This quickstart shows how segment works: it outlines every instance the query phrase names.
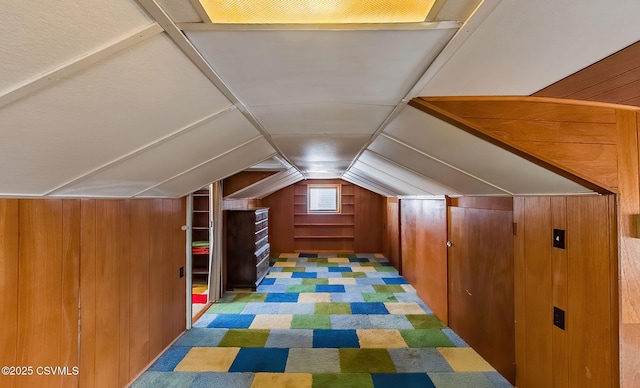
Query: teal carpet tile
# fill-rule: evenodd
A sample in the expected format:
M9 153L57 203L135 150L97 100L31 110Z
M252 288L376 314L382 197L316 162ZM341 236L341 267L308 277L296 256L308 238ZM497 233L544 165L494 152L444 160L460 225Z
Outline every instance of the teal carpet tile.
M154 387L295 388L384 388L388 387L453 388L463 387L484 388L506 388L512 386L457 335L437 318L417 295L415 290L384 257L378 254L326 254L308 253L275 255L270 258L270 271L255 292L230 292L210 307L195 324L155 361L131 386L135 388Z

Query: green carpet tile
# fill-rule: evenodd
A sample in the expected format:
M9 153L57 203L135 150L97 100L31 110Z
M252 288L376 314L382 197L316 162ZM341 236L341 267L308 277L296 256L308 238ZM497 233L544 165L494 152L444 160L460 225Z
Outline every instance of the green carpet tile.
M168 349L131 386L135 388L153 387L296 388L384 388L388 387L453 388L465 387L482 388L506 388L512 386L472 349L436 317L417 295L414 289L385 258L378 254L309 254L285 254L271 258L269 273L254 292L229 292L207 310L203 316Z

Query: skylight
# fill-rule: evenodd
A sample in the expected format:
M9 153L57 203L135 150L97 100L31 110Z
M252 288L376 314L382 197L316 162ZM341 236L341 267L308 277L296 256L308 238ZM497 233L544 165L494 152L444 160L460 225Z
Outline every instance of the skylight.
M436 0L409 0L405 1L391 0L199 0L212 22L216 24L335 24L358 23L409 23L424 22L435 1Z

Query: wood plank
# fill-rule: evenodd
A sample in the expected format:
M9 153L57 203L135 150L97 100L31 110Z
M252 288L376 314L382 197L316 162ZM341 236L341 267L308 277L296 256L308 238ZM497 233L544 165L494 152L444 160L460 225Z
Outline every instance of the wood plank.
M297 185L290 185L262 199L262 205L269 208L269 239L271 246L271 251L275 253L284 253L291 252L295 250L293 237L294 233L294 210L292 205L294 202L294 190L303 190Z
M19 274L18 270L19 246L19 201L15 199L0 199L0 329L0 343L4 344L0 348L0 359L3 365L16 365L18 325L18 298ZM16 386L15 376L0 375L0 386L12 388Z
M419 296L442 321L447 322L448 318L447 305L447 254L446 247L447 229L446 200L442 199L437 200L404 199L400 201L401 211L401 240L402 274L416 290Z
M130 200L117 200L117 217L118 231L119 235L117 239L118 243L118 254L117 258L119 267L119 273L118 290L115 291L119 293L119 356L118 360L119 368L119 386L125 386L129 383L131 378L130 367L130 322L131 318L130 291L131 262L134 258L131 254L131 221Z
M606 188L614 190L618 189L617 162L617 148L615 145L554 143L542 142L532 142L514 141L512 144L527 152L553 162L556 165L573 174L586 177L593 182L598 182Z
M80 235L80 296L81 304L80 315L82 327L80 333L80 386L85 387L96 386L96 311L97 307L96 292L96 240L97 236L96 213L96 200L85 200L81 200Z
M150 318L148 330L149 330L149 350L151 359L155 358L164 349L162 324L163 320L163 296L162 291L165 286L163 283L162 268L163 260L163 246L160 242L164 239L162 232L162 199L150 200L151 204L150 244L149 293L149 304Z
M639 133L640 120L634 112L619 111L619 132L620 144L618 156L619 174L619 186L620 190L619 205L618 228L620 236L620 269L622 276L620 280L621 323L640 323L640 263L637 259L640 255L640 239L637 233L637 224L640 220L636 218L640 211L640 177L638 172L640 164L640 143L638 139ZM623 359L623 364L627 361Z
M611 387L619 387L621 379L620 358L621 351L620 340L621 336L620 313L619 284L619 244L618 242L619 236L617 232L617 214L618 210L617 203L617 196L609 195L607 199L608 212L609 216L608 220L609 240L609 267L610 289L611 325L612 329L610 342L613 348L612 352L611 383Z
M151 360L149 352L149 328L151 323L149 309L150 267L150 253L151 201L144 199L131 200L131 237L133 242L131 246L131 254L132 260L130 268L130 289L129 302L131 318L129 322L130 339L130 379L135 376L136 371L141 371Z
M79 350L78 336L80 329L78 322L80 317L78 307L79 303L80 283L80 200L63 200L62 207L63 207L62 234L63 239L62 256L62 303L60 317L62 331L60 337L60 366L66 366L70 369L79 366ZM61 378L61 387L79 387L79 376L68 375Z
M451 206L456 207L468 208L501 210L512 211L513 209L513 197L478 197L467 196L463 197L451 198Z
M567 98L586 100L600 101L614 103L619 103L625 99L621 96L628 93L635 96L638 95L637 85L640 80L640 61L636 59L635 68L629 67L624 71L614 75L610 78L590 85L586 88L575 93L568 95ZM616 97L616 94L620 94L620 97Z
M514 273L513 214L511 210L480 209L451 207L449 210L450 220L453 226L449 237L453 245L449 250L449 275L450 279L449 304L449 326L457 333L497 370L511 382L515 383Z
M568 276L567 249L551 248L551 257L553 280L553 290L552 294L553 300L553 306L561 309L565 311L569 311L568 295ZM554 326L552 330L553 354L553 386L559 388L565 387L569 388L568 373L570 355L568 345L568 337L566 331ZM566 201L566 197L551 197L551 228L556 229L567 230L567 219L566 214L567 210Z
M121 236L119 232L119 205L117 201L109 200L98 200L96 204L96 248L95 252L96 264L96 300L101 308L96 308L96 316L95 387L113 387L119 385L120 329L120 255Z
M516 373L516 386L520 387L524 387L528 378L527 356L526 349L527 336L526 313L526 273L525 242L526 228L525 207L526 197L514 197L514 227L515 231L514 248L514 294L515 306L514 310L515 324L515 351Z
M525 262L525 286L526 330L525 351L527 355L525 365L518 365L518 368L526 368L527 381L521 382L526 387L549 387L553 385L552 364L552 298L551 240L550 228L551 223L550 206L550 198L540 197L525 198L524 252Z
M620 342L621 348L621 355L626 362L622 370L621 383L620 387L636 387L640 386L640 357L635 356L640 348L640 324L634 323L621 324L621 337L624 339Z
M607 386L611 385L612 365L612 356L611 331L615 329L611 326L610 283L610 248L609 209L606 197L567 197L567 219L569 223L566 237L569 275L568 294L569 309L566 318L567 332L569 336L569 352L572 356L569 361L569 386Z
M417 235L417 204L416 200L400 199L400 222L401 236L400 240L401 244L401 266L402 270L401 275L411 284L415 287L417 280L416 259L418 254L416 241Z
M155 242L162 245L162 282L163 286L162 293L162 339L163 347L167 347L174 340L173 331L173 311L174 295L175 291L174 286L174 276L173 265L174 261L171 256L173 252L172 241L168 236L171 236L171 200L167 199L162 199L162 207L161 220L162 240Z
M180 228L186 224L186 203L184 198L181 199L172 199L168 201L169 211L167 214L170 222L170 230L168 235L172 243L172 248L170 258L173 283L172 323L172 341L180 335L186 328L186 277L180 277L180 267L185 268L186 264L186 233Z
M615 123L601 123L581 122L577 123L571 122L539 120L512 120L488 118L486 119L474 119L473 121L493 134L497 137L505 141L533 141L559 143L579 143L602 144L617 144L617 132ZM562 132L562 136L557 135Z
M354 219L355 223L353 227L346 226L343 232L355 232L354 249L356 252L367 253L378 253L382 251L382 227L381 220L383 219L382 210L383 197L378 194L354 185L350 185L354 191L354 197L343 198L343 204L349 198L354 204ZM343 193L343 197L348 194Z
M60 337L63 332L62 323L59 316L62 304L62 229L63 221L62 200L20 200L20 251L18 308L17 365L60 365ZM61 376L38 376L34 373L30 376L21 376L19 383L24 386L41 386L44 379L52 386L61 386Z
M383 253L393 266L400 272L402 271L400 257L400 253L399 206L399 199L395 197L385 197L383 200L383 219L384 217L382 248Z
M526 98L518 97L498 97L453 98L421 97L418 99L429 103L465 119L484 119L529 120L539 120L581 123L608 123L615 124L616 120L615 111L612 107L603 107L569 104L559 101L540 100L533 97Z

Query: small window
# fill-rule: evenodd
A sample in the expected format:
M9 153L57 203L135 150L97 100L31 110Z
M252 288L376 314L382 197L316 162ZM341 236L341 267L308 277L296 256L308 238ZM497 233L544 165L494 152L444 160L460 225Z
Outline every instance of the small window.
M340 185L324 185L316 184L318 185L309 184L307 194L308 202L308 213L340 213Z

